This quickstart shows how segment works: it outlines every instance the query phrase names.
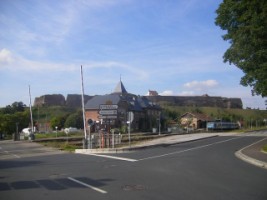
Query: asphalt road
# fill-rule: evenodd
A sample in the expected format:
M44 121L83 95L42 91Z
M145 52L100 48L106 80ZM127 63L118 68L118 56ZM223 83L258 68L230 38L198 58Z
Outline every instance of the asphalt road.
M38 152L38 147L33 148L30 144L26 145L0 142L0 199L16 200L21 199L44 199L57 200L62 199L66 200L85 199L125 199L130 200L135 199L182 199L213 200L218 199L267 200L267 170L256 167L236 158L234 152L246 146L263 138L261 137L219 137L185 143L135 151L128 153L98 156L67 153L62 153L42 148Z

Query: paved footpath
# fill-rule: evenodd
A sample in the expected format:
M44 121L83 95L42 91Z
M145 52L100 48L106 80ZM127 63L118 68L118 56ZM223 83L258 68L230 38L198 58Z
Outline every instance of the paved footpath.
M0 160L13 159L29 157L50 155L59 154L65 153L64 152L54 148L48 147L46 147L40 144L34 142L26 141L19 141L7 140L3 140L1 141L0 142Z

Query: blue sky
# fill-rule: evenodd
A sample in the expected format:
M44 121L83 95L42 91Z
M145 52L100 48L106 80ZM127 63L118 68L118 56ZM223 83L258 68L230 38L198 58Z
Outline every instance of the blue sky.
M81 94L80 68L83 64L85 91L87 95L106 94L112 92L121 77L128 92L140 95L146 95L149 89L158 91L160 95L200 95L207 94L211 96L240 97L245 107L265 109L264 99L260 97L251 97L251 89L239 85L239 81L243 75L242 71L234 66L223 62L222 55L230 45L222 39L223 31L213 23L216 16L215 12L222 0L208 0L204 1L199 0L83 0L11 0L0 0L0 108L20 100L29 105L28 85L31 86L32 99L45 94Z

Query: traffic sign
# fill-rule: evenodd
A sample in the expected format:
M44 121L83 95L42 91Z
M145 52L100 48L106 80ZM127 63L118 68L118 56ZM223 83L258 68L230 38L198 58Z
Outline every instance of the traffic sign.
M100 110L113 110L118 109L118 105L114 104L109 105L105 104L102 104L99 106Z
M134 119L134 113L132 112L128 112L128 116L127 117L129 122L132 123Z
M100 110L99 113L101 115L117 115L117 110Z
M99 119L117 119L117 115L99 115Z

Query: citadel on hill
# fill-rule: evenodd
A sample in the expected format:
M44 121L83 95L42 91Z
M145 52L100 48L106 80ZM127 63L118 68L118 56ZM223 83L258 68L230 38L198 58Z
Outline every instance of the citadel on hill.
M242 109L243 107L242 100L239 98L231 98L212 96L205 95L201 96L161 96L155 91L149 90L148 96L144 96L150 101L158 104L163 103L167 103L171 105L181 106L185 106L208 107L231 108L235 108ZM81 107L81 94L68 94L66 98L61 94L49 94L38 97L36 97L33 105L37 107L40 106L60 106L77 107ZM85 103L89 100L95 96L84 95Z

